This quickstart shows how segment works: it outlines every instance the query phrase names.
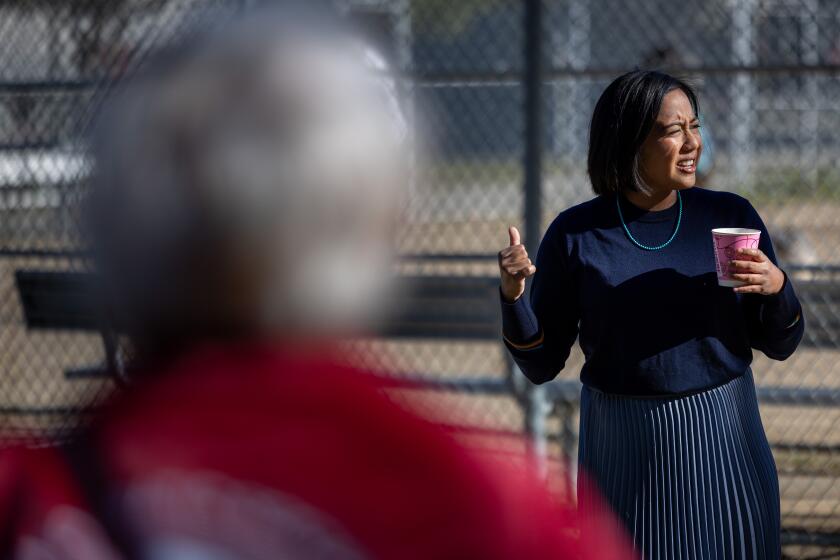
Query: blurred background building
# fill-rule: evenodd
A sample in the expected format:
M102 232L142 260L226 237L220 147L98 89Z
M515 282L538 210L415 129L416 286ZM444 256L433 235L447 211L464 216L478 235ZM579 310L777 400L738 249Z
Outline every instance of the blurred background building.
M423 382L426 390L394 390L394 396L447 423L470 444L513 456L523 451L523 433L559 485L571 483L562 470L562 450L574 454L579 353L575 353L557 383L536 390L525 386L513 370L499 341L495 253L507 243L507 224L523 225L531 249L550 220L564 208L591 197L585 166L589 119L598 95L615 76L634 67L661 68L689 79L698 89L707 150L701 186L734 191L748 197L762 214L805 306L808 324L802 348L786 363L774 363L758 355L754 366L764 421L780 472L786 553L796 558L840 553L840 101L840 3L827 0L543 0L338 0L337 8L348 13L389 62L422 145L398 266L411 289L402 311L379 337L353 343L364 365ZM85 137L103 98L152 53L200 29L209 16L225 19L257 4L247 0L0 0L0 343L0 435L13 440L43 435L58 439L85 420L81 408L101 401L121 379L123 355L118 335L91 309L83 278L90 268L76 219L92 163L87 155Z

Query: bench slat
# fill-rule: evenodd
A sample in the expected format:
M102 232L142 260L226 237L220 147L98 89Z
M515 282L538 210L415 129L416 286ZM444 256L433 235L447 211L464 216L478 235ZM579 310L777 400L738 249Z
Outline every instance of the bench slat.
M18 270L14 275L21 301L27 327L31 329L51 329L100 331L102 327L102 319L94 286L92 274L79 272Z

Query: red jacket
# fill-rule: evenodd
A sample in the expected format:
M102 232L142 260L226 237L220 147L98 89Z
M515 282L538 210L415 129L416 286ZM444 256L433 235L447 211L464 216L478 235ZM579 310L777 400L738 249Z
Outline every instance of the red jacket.
M560 558L625 558L624 540L612 520L599 519L597 538L578 538L579 522L574 506L558 502L525 471L488 462L465 450L442 430L388 401L374 376L265 346L239 346L200 350L114 400L86 439L91 452L75 463L61 448L15 449L0 454L0 551L5 558L14 550L20 558L120 558L120 550L136 557L140 545L148 557L177 558L186 551L213 558ZM107 497L98 504L97 492Z

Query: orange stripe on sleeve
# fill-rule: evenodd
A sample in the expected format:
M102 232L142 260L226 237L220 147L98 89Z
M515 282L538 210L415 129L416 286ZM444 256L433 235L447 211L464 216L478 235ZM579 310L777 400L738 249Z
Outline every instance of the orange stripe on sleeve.
M514 343L502 335L504 339L509 345L518 350L529 350L537 347L541 345L544 341L544 335L541 330L538 339L533 342L526 344L518 344Z

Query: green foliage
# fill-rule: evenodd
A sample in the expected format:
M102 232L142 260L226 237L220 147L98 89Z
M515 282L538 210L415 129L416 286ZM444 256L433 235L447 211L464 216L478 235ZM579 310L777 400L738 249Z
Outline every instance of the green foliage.
M738 189L736 185L727 190L741 192L755 203L762 203L815 200L819 201L840 200L840 169L829 167L825 167L814 170L808 170L792 166L763 169L757 172L753 188L749 189Z
M453 36L463 32L475 19L495 10L501 5L512 3L516 0L411 0L411 11L415 26L437 34Z

